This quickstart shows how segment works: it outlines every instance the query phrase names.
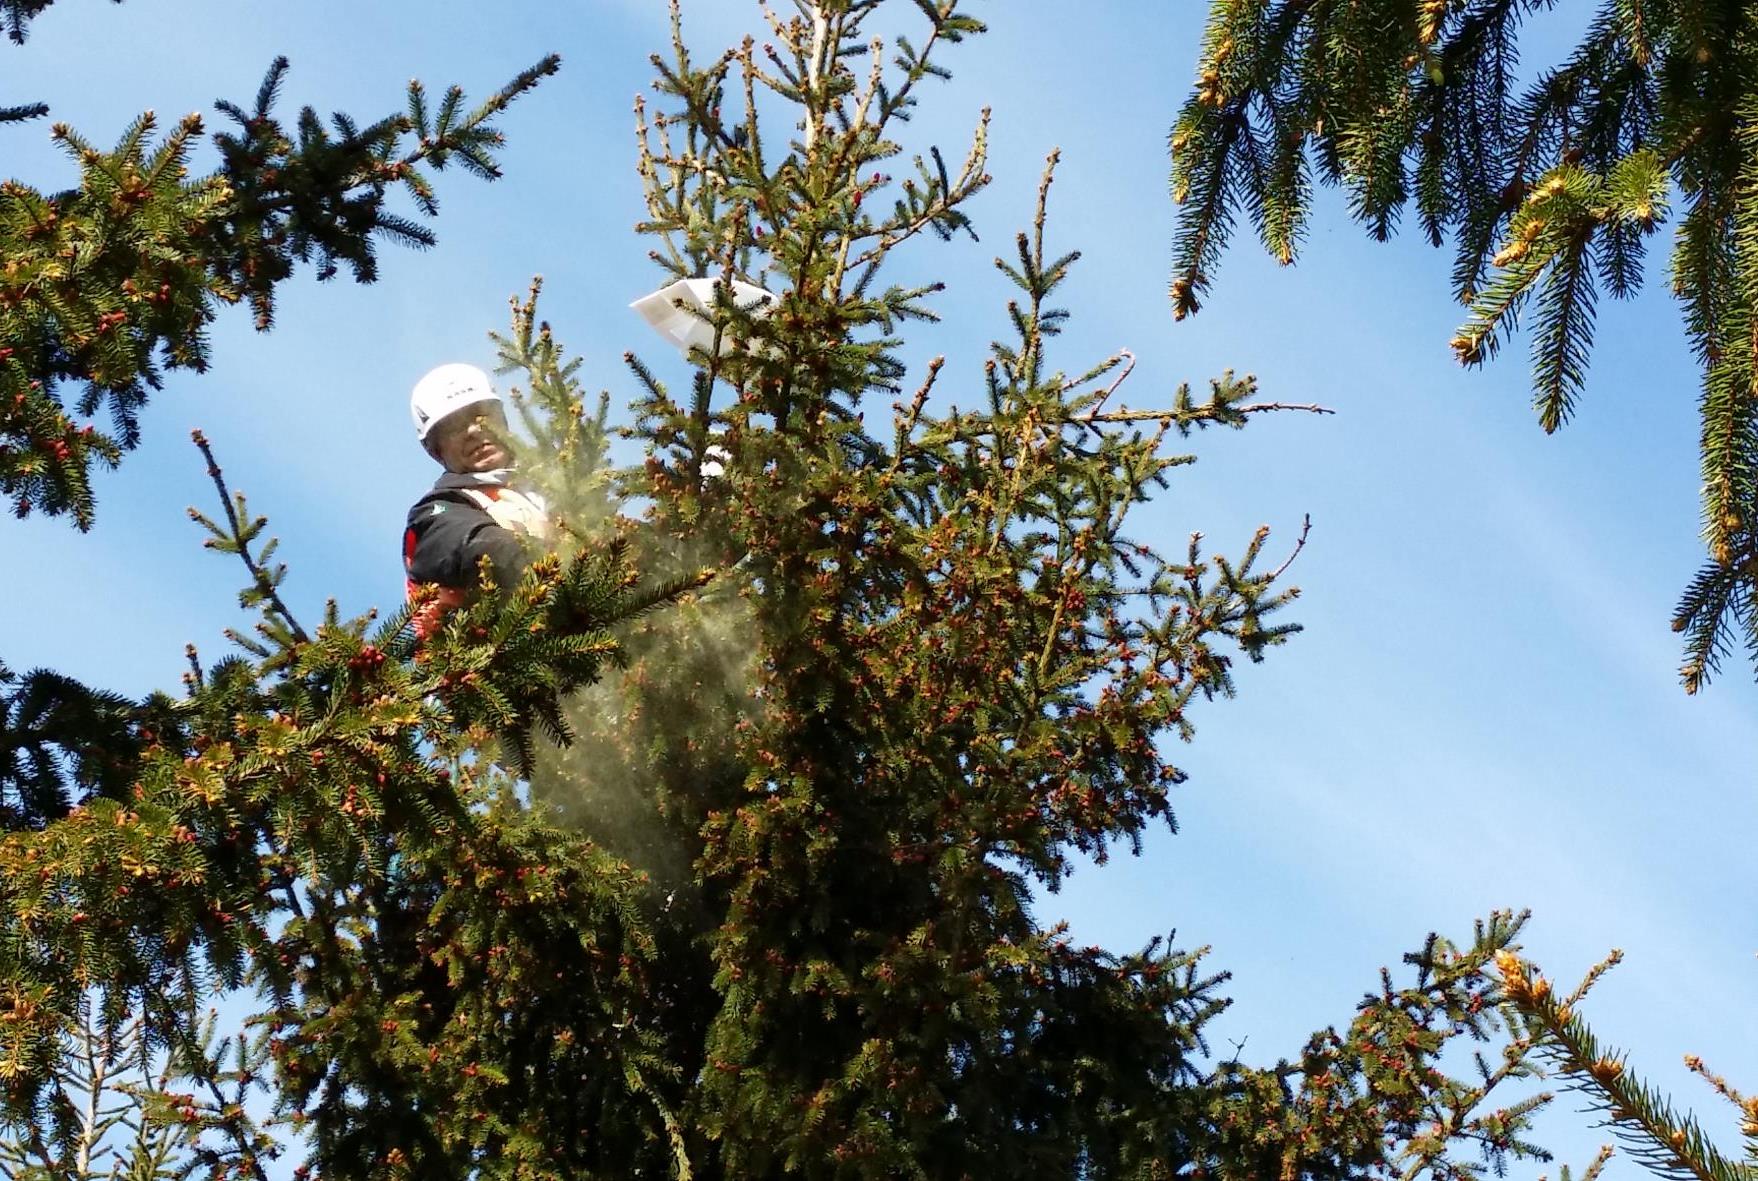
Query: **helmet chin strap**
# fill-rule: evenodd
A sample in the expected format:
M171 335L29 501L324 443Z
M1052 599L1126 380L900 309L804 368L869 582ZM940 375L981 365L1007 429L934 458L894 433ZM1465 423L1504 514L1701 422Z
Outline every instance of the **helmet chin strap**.
M442 488L462 488L486 486L506 486L516 471L513 466L484 471L459 473L448 470L440 479L435 487Z

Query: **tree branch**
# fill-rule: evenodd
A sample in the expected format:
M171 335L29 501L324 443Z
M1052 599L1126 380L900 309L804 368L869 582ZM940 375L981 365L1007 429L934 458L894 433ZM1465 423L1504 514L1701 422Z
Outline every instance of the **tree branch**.
M248 545L243 539L243 527L232 496L224 480L223 473L214 456L210 444L200 430L191 431L191 438L207 462L207 473L215 486L233 534L239 541L238 554L252 576L253 584L263 592L273 609L288 626L293 637L300 643L310 643L311 637L299 623L280 596L272 579L250 552Z

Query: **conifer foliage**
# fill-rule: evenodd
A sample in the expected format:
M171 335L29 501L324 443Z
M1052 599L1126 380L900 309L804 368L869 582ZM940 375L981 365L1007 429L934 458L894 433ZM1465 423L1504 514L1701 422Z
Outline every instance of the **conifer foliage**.
M518 1177L542 1160L547 1176L614 1175L661 1122L639 1090L648 1072L661 1073L652 1031L629 1020L650 987L641 977L651 943L637 927L636 875L578 838L535 823L482 749L515 767L564 694L593 678L616 647L606 629L676 595L677 588L638 591L618 545L540 562L508 601L489 595L416 653L405 609L384 623L329 615L310 632L283 605L263 523L231 492L208 455L225 514L199 520L250 572L242 597L260 617L241 654L204 667L193 652L183 697L154 696L131 711L129 786L111 794L88 793L62 817L0 838L0 1120L21 1133L8 1139L46 1176L63 1176L91 1137L79 1114L92 1089L81 1046L143 1036L161 1084L135 1115L135 1127L188 1133L180 1161L207 1176L264 1178L271 1156L302 1142L327 1176L464 1176L490 1158ZM253 1008L241 1041L214 1044L205 1009L229 993Z
M375 251L381 238L425 247L433 243L432 231L391 208L392 190L404 190L424 215L438 212L429 173L453 163L487 179L498 175L493 152L502 141L492 119L560 65L552 55L522 73L479 105L468 107L459 88L449 88L436 106L418 81L409 86L406 108L364 126L342 113L325 123L309 106L289 125L275 113L288 62L277 58L248 107L223 100L217 108L235 127L212 136L222 161L212 174L191 178L188 164L205 126L199 115L185 116L161 135L157 116L143 113L106 152L60 123L51 132L80 169L77 188L47 195L13 179L0 184L0 446L0 489L16 514L69 515L82 530L94 521L93 467L115 467L140 438L139 412L167 369L203 369L207 360L206 328L222 304L248 302L258 329L272 325L275 288L307 261L326 279L344 266L362 283L376 278ZM47 113L39 105L10 112L20 119Z
M206 176L191 177L190 160L204 133L199 116L184 117L162 134L158 117L144 113L107 152L60 123L50 132L80 169L76 188L45 194L15 179L0 183L0 491L19 518L35 511L68 517L83 530L95 520L94 470L115 467L140 438L142 408L168 369L202 370L207 362L206 331L222 304L246 302L263 330L272 323L275 290L305 262L326 279L345 266L359 282L373 281L379 240L431 246L432 230L396 212L392 196L401 189L424 215L437 213L431 174L453 163L483 178L499 175L494 155L503 138L492 122L513 101L559 67L551 55L474 107L452 86L434 103L419 82L410 84L406 109L364 126L339 113L327 125L307 106L290 125L276 111L288 62L275 60L251 104L218 103L233 129L212 135L220 166ZM30 827L62 814L83 791L107 791L132 773L134 754L123 702L51 671L13 672L0 661L0 825ZM47 2L5 6L15 42ZM40 118L48 107L34 103L0 112L0 124Z
M1523 1030L1522 1037L1574 1089L1589 1099L1592 1110L1600 1114L1631 1155L1660 1177L1717 1181L1748 1181L1758 1173L1758 1097L1743 1094L1693 1053L1685 1056L1685 1065L1734 1109L1746 1161L1732 1160L1692 1113L1681 1110L1629 1068L1626 1054L1598 1040L1582 1011L1583 1001L1602 976L1623 958L1616 949L1588 972L1578 986L1566 996L1560 995L1534 962L1509 949L1496 953L1495 966L1510 1013ZM1593 1171L1612 1154L1608 1145Z
M1758 75L1751 7L1736 0L1604 0L1569 56L1523 76L1518 52L1524 23L1555 6L1548 0L1213 0L1198 67L1198 84L1172 131L1172 194L1181 204L1171 294L1176 317L1198 310L1238 216L1244 212L1273 256L1292 263L1305 233L1314 181L1344 188L1356 219L1383 241L1409 209L1429 242L1454 241L1453 291L1470 312L1451 344L1461 363L1475 366L1494 356L1525 314L1530 327L1535 405L1546 432L1566 423L1584 390L1599 297L1627 298L1642 286L1648 245L1676 202L1681 206L1669 277L1703 368L1700 398L1705 537L1711 557L1682 597L1673 624L1685 636L1684 687L1696 691L1735 642L1758 651L1758 506L1753 277L1754 187Z
M15 44L23 44L27 38L30 22L53 5L54 0L0 0L0 18L3 22L10 40ZM122 0L113 0L118 4Z
M1053 361L1061 287L1076 258L1049 248L1050 161L1033 223L997 265L1010 292L990 354L904 371L903 327L932 317L936 289L886 285L892 252L971 230L967 202L988 180L982 121L960 164L929 148L905 160L901 132L952 48L983 31L960 0L802 0L757 40L702 61L689 53L674 4L674 47L637 119L648 232L666 274L757 281L776 297L761 315L721 284L683 397L634 358L636 465L614 468L606 399L589 413L579 372L528 299L517 303L501 356L521 378L525 461L564 517L571 542L502 594L485 594L418 647L403 613L301 625L283 604L271 539L198 438L224 511L199 520L248 573L242 600L259 618L234 657L192 665L185 690L97 716L126 730L117 774L0 839L0 1117L35 1168L61 1176L90 1142L79 1047L144 1031L165 1084L140 1099L138 1125L170 1137L196 1175L263 1178L283 1151L323 1178L1227 1178L1474 1177L1537 1151L1522 1136L1541 1095L1504 1096L1529 1071L1529 1041L1506 1033L1494 956L1515 950L1521 919L1496 914L1463 946L1433 937L1363 1000L1347 1029L1325 1029L1274 1069L1214 1060L1204 1037L1226 977L1160 939L1130 954L1080 946L1032 917L1033 891L1171 821L1173 738L1189 739L1202 706L1232 693L1237 656L1257 660L1294 630L1278 614L1294 596L1260 532L1229 559L1191 542L1168 554L1132 532L1132 514L1190 460L1166 444L1210 425L1239 426L1264 409L1249 378L1131 410L1124 354L1070 372ZM197 1016L216 995L249 1013L243 1043L226 1047ZM1470 1072L1449 1075L1456 1041L1501 1038ZM919 30L887 47L870 25L907 16Z

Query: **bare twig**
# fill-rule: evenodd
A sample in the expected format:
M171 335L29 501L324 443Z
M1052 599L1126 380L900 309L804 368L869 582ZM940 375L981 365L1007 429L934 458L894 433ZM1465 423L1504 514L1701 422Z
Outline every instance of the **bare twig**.
M1111 383L1102 393L1094 408L1095 413L1102 408L1105 403L1128 378L1131 374L1136 364L1136 356L1129 348L1121 348L1116 354L1123 362L1123 369Z
M808 99L808 106L805 130L805 146L808 152L814 147L823 115L810 105L811 100L822 95L823 78L828 64L826 57L832 41L829 16L821 4L811 4L810 9L812 39L809 54L805 93Z
M89 1175L104 1132L102 1100L109 1075L113 1048L107 1033L103 1035L93 1030L89 996L81 998L82 1028L80 1033L81 1049L87 1070L89 1089L84 1112L80 1114L80 1131L75 1155L76 1175L82 1177Z
M1131 375L1136 363L1136 357L1131 349L1120 348L1100 366L1083 377L1070 380L1061 387L1060 393L1066 394L1122 365L1122 370L1098 396L1093 404L1079 420L1084 424L1093 422L1110 398Z
M1687 1068L1701 1077L1724 1098L1737 1107L1751 1108L1753 1102L1728 1082L1726 1078L1714 1072L1696 1054L1687 1054L1684 1059Z
M1572 1007L1580 1004L1590 990L1606 972L1621 963L1624 954L1621 949L1613 948L1605 957L1591 968L1577 987L1564 1002L1565 1006Z
M1119 410L1113 412L1089 415L1085 420L1097 423L1123 423L1157 421L1174 425L1181 417L1177 412L1161 410ZM1335 415L1334 409L1317 404L1296 404L1274 402L1253 404L1228 408L1233 412L1243 414L1292 411L1324 415ZM1217 416L1206 409L1195 409L1183 417L1189 420L1210 419Z
M888 471L894 475L902 461L905 449L911 442L927 401L945 362L945 357L941 354L930 361L925 379L915 394L907 410L899 403L895 403L897 435L895 448Z
M1595 1181L1614 1154L1614 1147L1609 1144L1601 1146L1595 1158L1582 1175L1582 1181Z
M1305 514L1301 531L1293 550L1286 559L1270 576L1271 581L1278 579L1288 570L1303 549L1307 541L1311 526L1311 519L1310 514Z

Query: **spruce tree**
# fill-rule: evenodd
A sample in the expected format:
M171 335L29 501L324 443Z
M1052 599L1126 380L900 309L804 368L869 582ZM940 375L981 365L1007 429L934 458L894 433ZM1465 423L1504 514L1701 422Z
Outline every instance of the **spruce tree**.
M1454 240L1453 292L1470 312L1450 344L1461 363L1476 366L1495 356L1525 313L1530 329L1535 409L1546 432L1565 424L1584 390L1599 297L1628 298L1642 287L1649 241L1682 205L1668 274L1702 367L1700 397L1704 536L1710 557L1681 598L1672 625L1686 637L1681 682L1695 693L1735 643L1758 652L1758 483L1754 483L1754 258L1750 246L1758 215L1751 179L1758 86L1758 38L1750 6L1735 0L1604 0L1576 46L1560 61L1527 68L1519 55L1523 23L1555 6L1548 0L1359 0L1213 0L1197 68L1199 79L1172 132L1172 192L1180 207L1171 295L1177 318L1198 310L1239 216L1247 217L1274 258L1291 264L1305 235L1314 181L1346 190L1353 215L1379 240L1390 236L1410 209L1423 236L1436 246Z
M1172 739L1190 739L1202 707L1235 692L1234 667L1288 639L1286 570L1260 532L1228 559L1191 542L1169 553L1132 532L1132 514L1188 462L1170 443L1266 411L1251 381L1226 377L1140 410L1125 404L1126 356L1063 370L1051 351L1067 313L1054 302L1076 256L1051 249L1047 168L1034 221L997 265L1009 294L990 353L904 371L902 330L932 313L937 289L886 285L892 254L969 231L967 201L988 181L982 123L960 164L902 139L952 49L984 31L959 0L802 0L757 40L703 60L687 51L679 13L637 147L649 233L664 276L756 281L775 297L760 311L719 284L681 397L633 357L635 466L610 464L611 420L529 298L516 304L502 359L520 378L526 471L549 491L570 539L511 588L490 588L421 645L400 613L303 625L283 603L272 540L199 438L222 508L203 521L215 548L240 560L257 625L218 663L192 658L182 695L95 703L90 719L64 719L75 761L53 763L69 802L0 834L0 1112L15 1144L54 1175L83 1144L78 1030L119 1038L141 1020L168 1079L140 1108L143 1126L191 1128L186 1161L196 1175L262 1178L281 1151L324 1178L824 1177L1345 1178L1385 1175L1471 1177L1537 1151L1522 1136L1542 1094L1506 1093L1531 1071L1525 1025L1505 1026L1496 954L1514 955L1522 918L1495 914L1463 945L1432 937L1364 997L1354 1018L1262 1069L1210 1055L1204 1026L1225 1005L1224 974L1160 940L1132 953L1082 946L1032 917L1033 894L1172 819ZM198 1015L218 994L249 1010L243 1046L226 1058ZM890 47L869 35L880 12L920 26ZM1454 1045L1498 1038L1474 1068L1453 1076Z

